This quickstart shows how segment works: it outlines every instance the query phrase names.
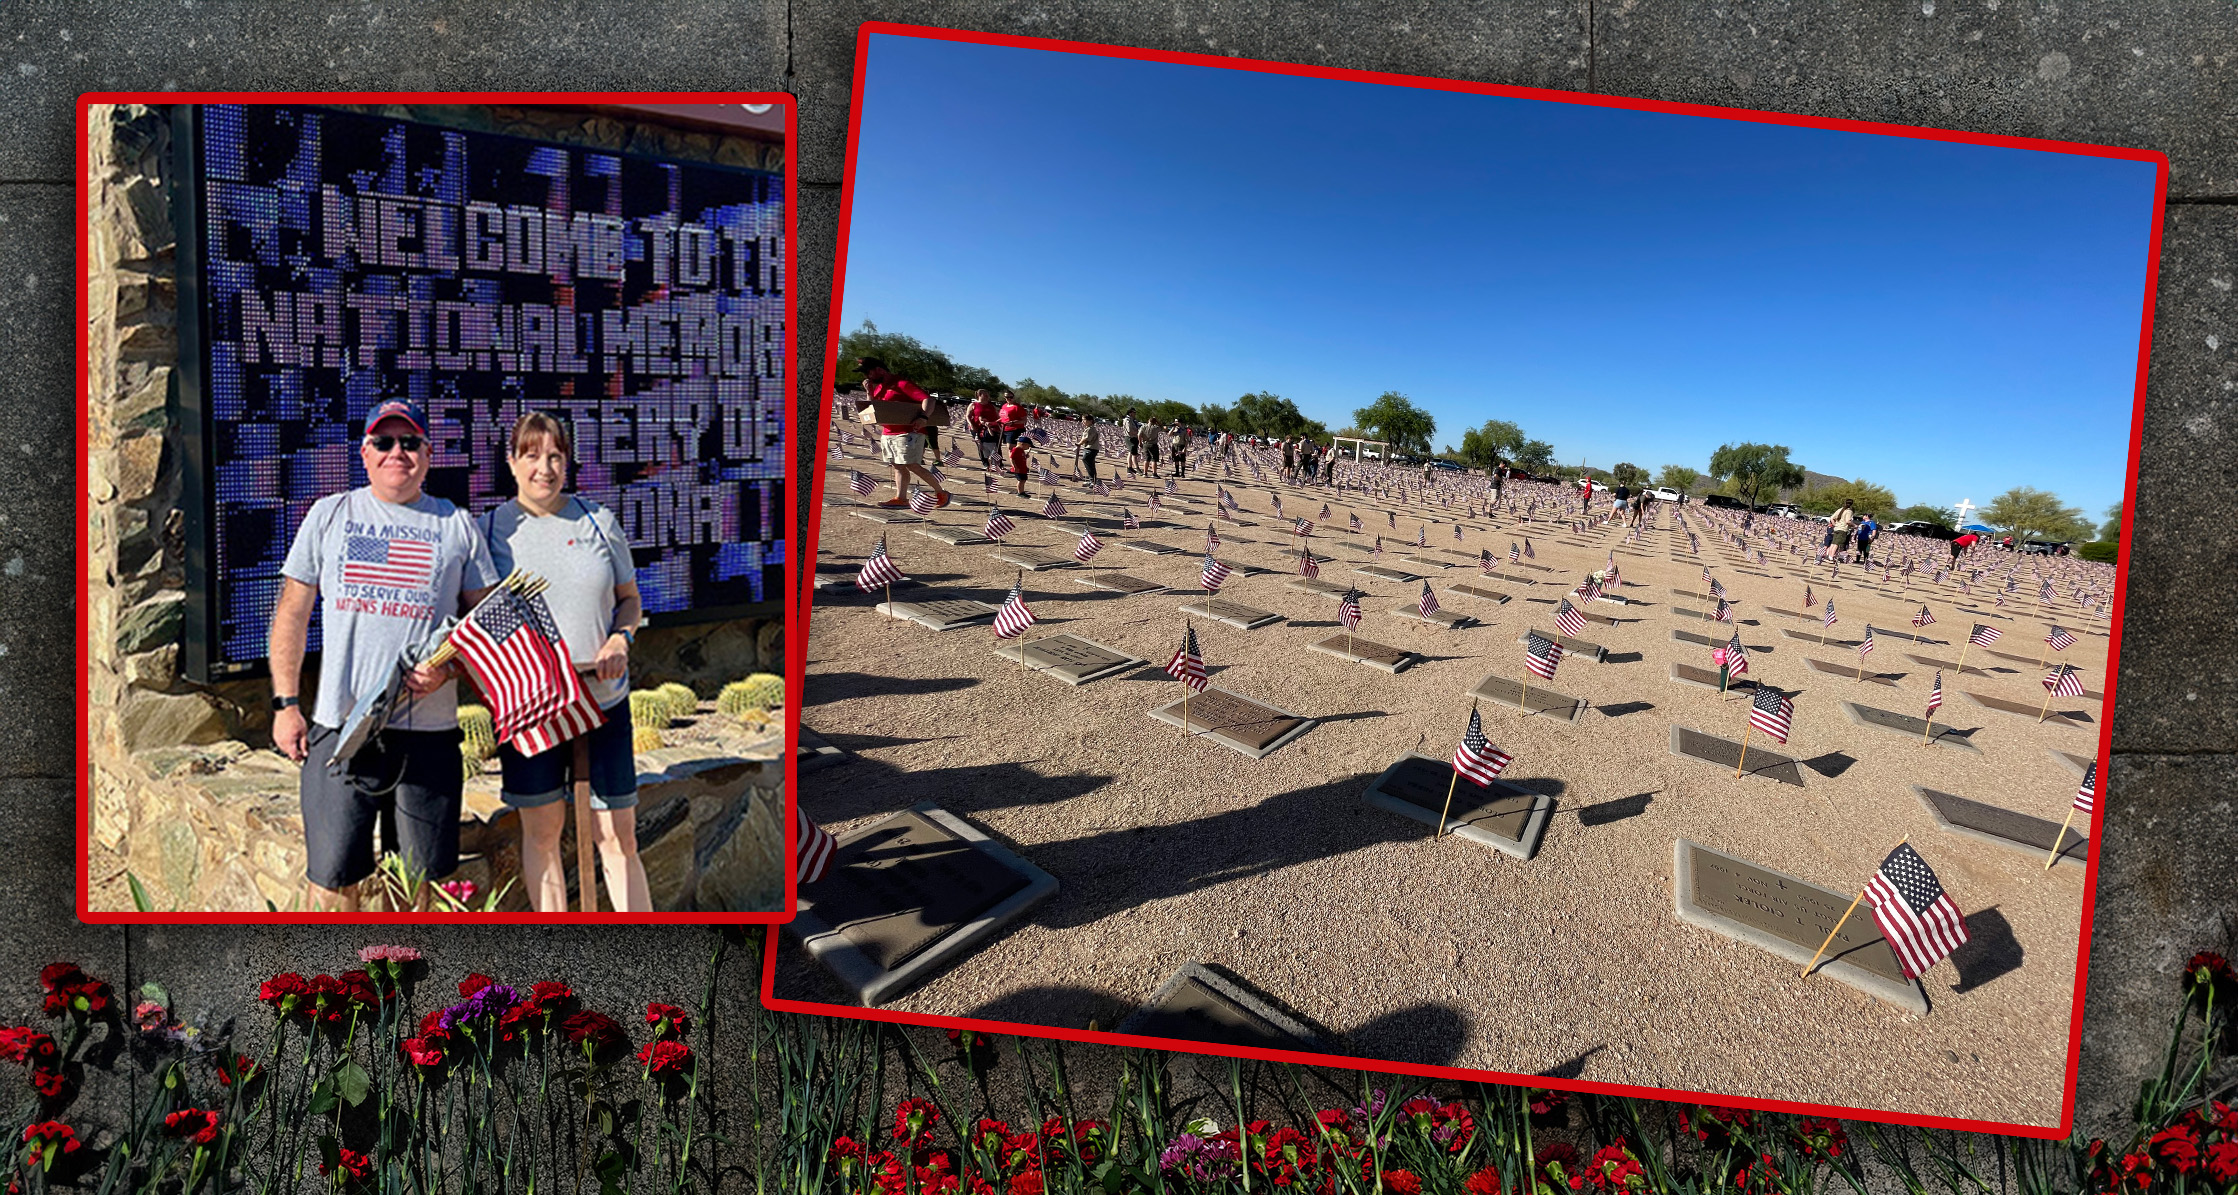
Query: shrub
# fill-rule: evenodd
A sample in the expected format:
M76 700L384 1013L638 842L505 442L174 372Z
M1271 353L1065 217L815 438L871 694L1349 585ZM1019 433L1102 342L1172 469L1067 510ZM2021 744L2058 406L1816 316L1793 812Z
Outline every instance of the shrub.
M688 717L696 713L699 699L697 693L687 685L675 682L660 685L654 692L666 702L671 720Z
M784 701L785 687L783 678L775 674L756 673L743 680L726 685L717 698L717 709L727 715L740 718L748 710L782 707Z
M657 691L647 690L637 690L629 693L629 703L632 720L641 733L648 729L656 731L667 727L673 719L670 713L670 702Z

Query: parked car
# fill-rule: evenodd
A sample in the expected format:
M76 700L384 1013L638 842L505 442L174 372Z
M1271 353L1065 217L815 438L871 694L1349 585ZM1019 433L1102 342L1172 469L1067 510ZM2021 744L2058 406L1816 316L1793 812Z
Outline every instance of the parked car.
M2072 549L2072 541L2043 541L2029 540L2019 544L2018 549L2022 554L2064 555L2063 549Z
M1744 510L1748 509L1747 505L1739 500L1728 495L1714 493L1705 496L1701 502L1706 506L1728 509Z
M1648 490L1649 495L1656 500L1674 502L1679 500L1679 494L1677 490L1667 487L1655 487Z
M1767 506L1762 513L1786 519L1797 519L1803 517L1801 510L1794 505L1781 503Z
M1466 471L1466 466L1459 463L1441 458L1442 459L1433 459L1430 463L1437 469L1448 471Z

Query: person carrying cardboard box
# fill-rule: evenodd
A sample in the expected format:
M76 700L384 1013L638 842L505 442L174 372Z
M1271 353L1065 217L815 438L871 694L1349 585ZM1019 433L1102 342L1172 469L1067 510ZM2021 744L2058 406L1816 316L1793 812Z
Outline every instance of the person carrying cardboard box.
M875 419L881 430L881 459L893 468L895 497L878 504L885 507L906 507L909 479L913 474L933 489L936 507L947 507L951 496L923 463L931 429L946 419L945 411L917 384L892 372L881 358L867 356L858 358L856 364L863 377Z

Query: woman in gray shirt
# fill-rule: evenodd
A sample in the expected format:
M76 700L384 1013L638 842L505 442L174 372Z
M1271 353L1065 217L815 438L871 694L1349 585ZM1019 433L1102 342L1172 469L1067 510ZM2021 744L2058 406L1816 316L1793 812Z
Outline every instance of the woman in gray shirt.
M641 602L628 543L611 511L567 492L572 447L566 427L552 415L531 411L516 422L508 458L519 496L482 516L480 525L500 575L524 569L549 583L542 594L577 669L596 671L584 683L605 714L603 723L587 733L594 833L609 894L617 912L650 912L648 884L635 837L636 776L633 729L628 702L629 651L641 619ZM567 742L526 757L509 746L500 747L504 801L517 809L522 832L521 873L529 899L538 912L566 912L568 891L559 846L566 817L565 769L574 752ZM595 882L587 876L578 879L587 895Z

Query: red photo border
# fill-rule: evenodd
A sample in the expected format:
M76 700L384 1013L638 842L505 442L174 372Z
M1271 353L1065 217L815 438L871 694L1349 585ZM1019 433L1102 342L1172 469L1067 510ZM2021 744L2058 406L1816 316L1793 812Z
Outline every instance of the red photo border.
M793 629L800 614L797 583L799 534L798 469L798 126L797 98L782 92L92 92L81 94L77 107L77 382L80 418L77 439L78 560L76 634L81 654L77 678L77 827L79 841L76 898L79 921L91 924L569 924L779 924L792 920L797 884L790 861L794 852L799 705L799 671L791 666ZM788 398L783 449L789 481L785 500L782 614L788 639L784 751L784 899L779 911L760 913L356 913L130 913L89 911L91 791L92 773L88 724L92 663L89 590L90 465L88 435L92 398L89 332L90 116L93 105L130 104L495 104L578 107L624 104L770 104L784 111L784 178L786 202L785 318L787 323L785 383Z
M2169 170L2166 154L2155 151L1564 91L941 28L871 21L858 28L849 127L834 265L819 430L827 435L831 417L830 379L836 367L868 40L880 34L1465 93L2062 153L2148 162L2157 166L2152 228L2148 251L2122 521L2123 536L2116 566L2104 708L2114 709L2146 385ZM2095 849L2087 862L2060 1118L2052 1127L1441 1066L852 1007L778 998L774 993L778 932L773 926L764 955L762 997L767 1008L865 1020L1015 1034L1104 1045L1139 1047L1474 1081L1491 1081L1661 1100L1688 1099L1723 1106L2059 1140L2072 1133L2081 1020L2098 871ZM804 599L788 637L788 672L804 677L810 603ZM2100 793L2105 791L2113 719L2107 717L2098 745ZM821 448L814 455L811 507L820 508L827 468ZM810 525L803 558L814 560L819 523ZM2104 804L2102 795L2091 821L2091 839L2096 843Z

